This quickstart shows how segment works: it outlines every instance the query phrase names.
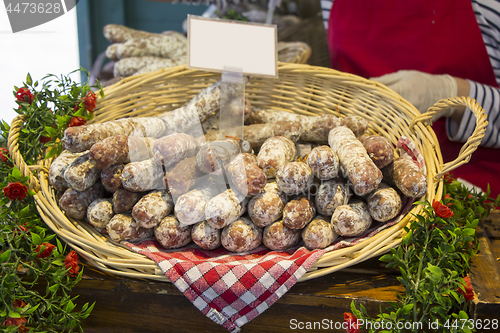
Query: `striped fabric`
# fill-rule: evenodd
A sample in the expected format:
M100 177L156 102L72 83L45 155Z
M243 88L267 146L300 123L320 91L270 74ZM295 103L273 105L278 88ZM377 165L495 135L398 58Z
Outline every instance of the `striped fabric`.
M472 5L486 48L488 54L496 77L496 81L500 84L500 1L496 0L473 0ZM482 141L481 146L492 148L500 148L500 89L475 82L469 80L470 86L469 96L477 101L484 108L488 118L488 126L484 137ZM452 141L465 142L468 137L472 134L475 124L474 116L470 110L466 110L464 115L460 124L447 119L447 130L448 136ZM320 0L325 29L327 29L330 10L333 4L333 0Z

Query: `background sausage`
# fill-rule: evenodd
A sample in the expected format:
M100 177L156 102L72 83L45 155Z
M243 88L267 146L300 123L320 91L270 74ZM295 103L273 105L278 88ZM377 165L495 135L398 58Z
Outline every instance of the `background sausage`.
M226 226L222 231L221 236L221 244L226 249L233 252L244 252L252 250L258 247L262 242L262 228L257 227L253 222L246 218L241 218Z
M173 211L174 203L171 195L165 190L154 190L143 196L132 208L132 216L139 226L146 228L152 228L159 224L163 218L169 215Z
M279 189L276 183L268 183L264 188L263 192L258 194L250 199L248 205L248 215L257 227L264 227L279 219L282 215L283 209L287 201L287 195L281 191Z
M372 219L368 211L367 203L359 200L352 200L350 203L337 207L331 219L332 226L337 234L341 236L352 237L361 235L371 226Z
M378 188L368 195L366 200L368 207L369 212L372 218L377 221L382 222L386 222L397 216L400 211L402 207L402 203L401 198L397 191L385 183L381 183Z
M339 237L334 230L330 221L329 217L318 215L303 229L301 235L305 245L309 250L319 249L323 249L327 247L331 244Z
M382 173L378 167L371 160L361 142L359 141L351 130L344 126L340 126L331 130L329 137L329 144L339 158L340 167L345 177L349 179L356 195L362 196L376 189L382 180Z
M313 183L314 177L311 170L308 165L303 162L288 162L279 169L276 174L276 182L280 190L288 195L307 194L310 187Z
M263 234L263 242L265 246L274 251L284 250L292 247L296 245L299 241L301 237L301 230L295 229L291 229L285 226L282 220L273 223L265 227Z
M290 229L302 229L313 219L316 214L316 210L313 202L305 196L301 195L289 201L285 206L283 210L283 225Z
M293 160L296 155L296 148L294 143L289 138L278 136L267 139L262 145L257 156L257 164L264 172L268 178L274 178L278 170L285 164Z
M177 248L185 246L191 242L191 230L192 226L185 226L181 224L175 217L176 216L169 215L162 220L159 225L154 228L154 234L159 243L166 249Z

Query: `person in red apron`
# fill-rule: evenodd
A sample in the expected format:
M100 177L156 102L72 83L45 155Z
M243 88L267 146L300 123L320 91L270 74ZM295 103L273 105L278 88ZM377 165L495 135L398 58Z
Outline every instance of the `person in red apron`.
M356 0L335 0L330 12L327 35L331 58L332 68L376 80L387 85L416 106L420 112L424 112L441 98L460 96L468 96L470 85L475 82L497 89L498 85L474 11L470 0L374 0L370 1ZM500 192L500 153L499 149L479 147L472 155L471 160L466 164L452 171L454 177L463 179L486 191L488 184L491 190L490 196L495 198ZM455 127L468 124L457 124L468 121L475 123L475 116L470 117L471 112L462 108L453 114L449 112L444 116L451 116L451 119L441 119L433 123L433 128L439 140L444 162L453 161L458 155L463 143L449 141L445 127L447 121L449 130L455 118ZM490 123L497 121L497 117L487 117ZM498 132L490 131L493 135Z

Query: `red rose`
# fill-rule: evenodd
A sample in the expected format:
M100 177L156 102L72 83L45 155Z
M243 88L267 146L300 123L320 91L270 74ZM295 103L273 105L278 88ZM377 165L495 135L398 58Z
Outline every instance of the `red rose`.
M40 141L43 145L44 144L48 142L51 140L51 137L49 137L42 136L40 137Z
M0 159L4 162L2 163L7 163L9 157L9 153L7 148L2 147L1 149L0 147Z
M451 174L448 171L446 174L445 172L444 179L445 183L447 184L451 184L453 182L453 178Z
M73 127L78 126L85 125L86 121L83 117L72 117L68 125L68 127Z
M470 278L471 277L467 276L463 279L465 283L464 285L463 283L461 287L459 287L458 286L457 291L465 296L466 300L473 300L474 298L474 293ZM463 287L463 289L461 288L462 287Z
M17 299L13 302L13 307L15 308L19 307L22 308L27 305L26 304L24 301Z
M436 215L441 217L444 218L448 218L454 215L454 213L450 210L451 209L442 203L433 199L433 201L432 206L434 210Z
M19 326L19 331L24 332L28 329L27 328L23 326L21 326L27 322L27 319L24 317L16 318L8 317L2 324L2 326Z
M65 268L70 270L68 272L70 276L74 277L78 275L79 269L79 262L77 253L73 250L66 256L65 261Z
M20 201L26 198L28 191L27 187L23 184L19 182L13 182L15 183L10 182L3 190L4 192L4 196L6 196L11 200L18 200Z
M83 103L86 110L92 113L93 113L96 106L96 94L93 92L88 92L84 98Z
M34 97L30 90L26 88L22 87L17 91L16 96L17 101L26 102L30 104L31 104L34 98Z
M52 252L55 247L53 244L49 243L44 243L42 244L37 246L37 247L35 251L37 253L36 256L36 257L41 258L46 258L50 256Z
M354 314L350 313L344 313L344 325L346 328L346 333L359 333L360 331L359 327L358 326L358 319Z

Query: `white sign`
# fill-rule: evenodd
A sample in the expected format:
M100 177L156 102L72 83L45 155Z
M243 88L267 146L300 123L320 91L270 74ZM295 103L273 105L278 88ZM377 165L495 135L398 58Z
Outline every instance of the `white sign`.
M277 29L275 25L269 25L207 18L188 15L188 68L222 72L228 68L240 68L243 74L250 75L273 77L278 77L277 64Z

